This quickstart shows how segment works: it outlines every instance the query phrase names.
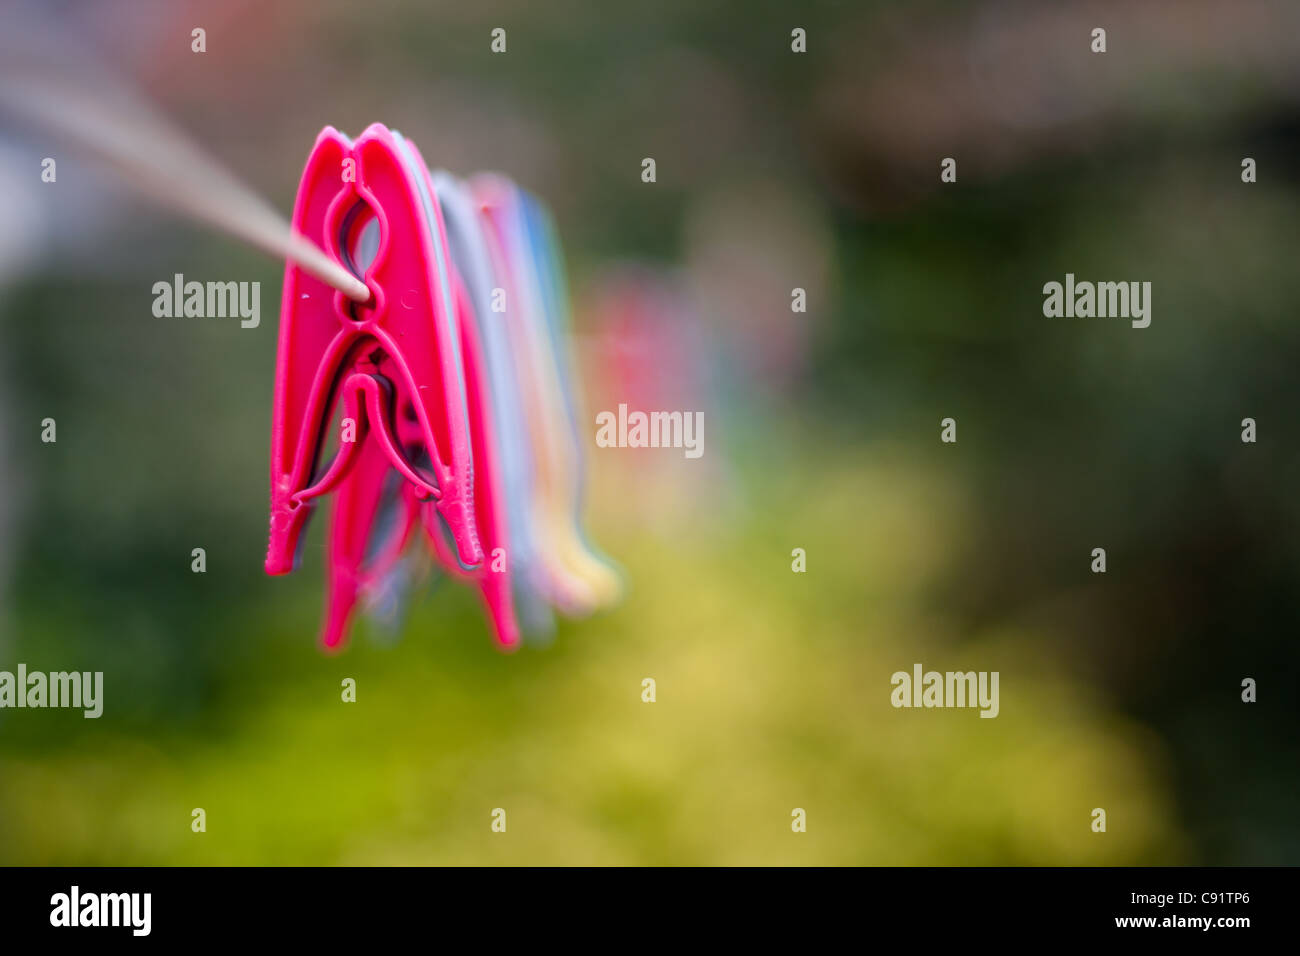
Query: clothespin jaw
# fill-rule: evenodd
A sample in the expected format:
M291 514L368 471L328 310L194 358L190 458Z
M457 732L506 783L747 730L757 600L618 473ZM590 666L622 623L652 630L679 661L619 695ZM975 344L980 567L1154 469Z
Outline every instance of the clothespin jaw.
M345 643L352 615L366 580L362 568L370 548L373 530L379 522L387 479L393 472L389 459L377 442L362 442L347 478L340 485L333 498L330 525L328 584L324 624L320 640L322 647L328 650L340 649Z
M330 127L321 133L305 168L294 210L294 227L364 281L372 293L369 302L354 303L291 263L286 267L273 414L271 460L271 512L266 571L280 575L293 569L299 540L315 498L347 481L363 455L342 445L335 461L318 476L318 461L333 410L340 399L355 419L357 441L372 441L423 500L431 500L454 540L460 562L472 567L484 559L474 514L471 446L459 334L440 213L418 154L387 127L374 123L354 144ZM394 412L409 414L417 425L427 461L412 463L395 434ZM379 239L376 255L362 275L353 257L359 235L370 220L378 221ZM365 515L360 507L348 514Z

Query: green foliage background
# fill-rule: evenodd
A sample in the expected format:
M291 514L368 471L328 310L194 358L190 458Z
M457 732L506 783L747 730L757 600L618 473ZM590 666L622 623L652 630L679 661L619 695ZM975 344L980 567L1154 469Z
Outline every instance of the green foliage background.
M1045 64L1034 37L1089 33L1081 5L1026 5L686 3L603 6L498 5L318 4L297 20L294 5L180 4L163 25L210 22L207 59L165 55L167 31L108 43L195 136L288 210L301 163L318 128L386 121L411 135L431 161L461 171L498 166L553 203L578 291L622 259L691 271L687 224L710 196L761 179L788 188L818 224L834 270L810 309L806 361L792 378L766 380L723 345L708 366L721 402L707 453L728 464L724 483L680 478L686 511L674 517L621 493L620 452L593 452L591 533L627 572L629 598L604 616L563 625L552 645L505 657L492 650L474 595L445 583L420 600L398 641L364 628L342 657L316 653L324 521L312 526L305 568L285 580L264 576L266 466L280 268L250 251L138 209L94 238L94 255L51 254L1 295L10 501L16 509L0 668L105 670L106 713L0 711L0 863L969 864L1294 863L1297 858L1297 480L1297 96L1264 59L1226 56L1261 35L1289 36L1282 5L1222 25L1188 16L1144 32L1174 5L1112 12L1108 60ZM930 92L966 89L968 64L944 57L990 31L1027 55L1042 85L1073 69L1096 69L1102 106L1063 130L953 121L910 83L909 63L932 63ZM173 274L262 281L263 325L152 319L148 288ZM889 675L919 661L932 668L1001 671L1001 715L891 709ZM1041 285L1070 271L1082 278L1152 281L1153 325L1042 318ZM485 39L493 25L509 28L509 54L492 60ZM939 189L938 162L957 154L960 183ZM809 55L788 54L789 26L809 29ZM959 443L939 445L938 421L957 417ZM40 445L35 422L57 419L58 444ZM643 155L659 162L654 189L636 179ZM880 89L913 90L916 98L881 108ZM1241 184L1240 158L1257 157L1261 181ZM1095 546L1108 548L1108 574L1087 573ZM1258 704L1239 702L1244 676L1260 681ZM489 832L491 808L507 808L508 834ZM1259 421L1259 443L1240 443L1240 419ZM191 574L189 551L207 548L208 573ZM357 704L339 702L341 678L358 680ZM1091 808L1107 808L1107 834L1089 831ZM790 573L791 548L807 549L808 573ZM790 833L791 808L807 809L808 833ZM190 832L191 808L206 808L208 833ZM58 235L94 227L67 217L51 224ZM645 676L658 680L658 703L640 703ZM937 152L912 147L938 129Z

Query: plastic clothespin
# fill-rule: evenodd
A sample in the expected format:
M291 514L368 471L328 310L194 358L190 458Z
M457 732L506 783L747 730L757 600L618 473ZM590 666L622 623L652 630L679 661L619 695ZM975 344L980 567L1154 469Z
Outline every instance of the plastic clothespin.
M499 464L500 450L491 395L491 383L470 300L462 282L457 281L457 312L460 325L469 403L471 433L476 453L474 488L475 511L486 559L480 567L469 570L456 560L440 529L427 520L424 524L431 548L450 575L468 580L478 588L487 608L497 644L504 649L514 649L520 644L521 635L514 602L511 532L506 505L506 493Z
M286 574L295 566L300 538L316 498L334 489L339 497L331 533L331 593L322 640L329 648L341 644L358 590L365 584L361 565L372 535L388 467L402 475L416 501L429 502L451 536L459 563L472 568L484 560L475 517L472 449L458 318L454 312L453 281L439 209L422 158L397 134L375 123L354 143L329 126L320 135L305 168L295 206L293 226L364 281L372 294L369 302L357 305L291 263L285 274L272 427L270 532L265 567L269 574ZM340 442L338 455L323 471L318 463L334 409L340 402L355 426L355 442ZM378 249L363 275L352 256L370 220L378 221Z
M448 573L477 585L486 606L498 647L516 649L522 639L515 611L513 580L514 550L507 512L507 495L499 465L502 446L495 428L496 410L484 350L479 339L474 307L458 270L452 272L469 414L471 442L475 452L473 487L475 517L486 559L478 568L466 568L449 542L435 511L417 497L413 484L402 485L398 502L387 477L392 469L379 451L365 451L335 495L331 526L330 579L325 646L338 646L359 598L378 605L393 588L392 575L402 572L401 557L415 524L422 524L431 550ZM397 441L410 461L422 459L421 435L412 416L402 412L396 420ZM458 235L449 225L448 235Z
M477 454L474 480L474 508L486 560L475 569L461 563L437 516L427 503L420 501L410 486L402 487L402 501L386 534L366 543L348 537L353 524L341 519L332 535L331 563L339 571L331 577L330 619L345 619L360 597L373 598L388 587L388 576L399 568L402 552L416 523L422 525L429 548L447 573L476 585L484 601L498 646L508 651L517 648L522 639L515 611L510 531L498 461L500 445L496 432L487 370L468 294L458 276L455 283L472 441ZM376 472L358 471L352 485L336 494L335 513L355 510L361 522L373 522L384 501L383 473L389 468L376 454ZM405 416L398 423L399 439L411 443L408 454L417 455L420 436ZM363 571L360 564L369 547L368 567Z
M443 170L431 174L443 214L452 259L464 281L481 356L481 366L486 385L481 399L490 403L493 433L494 475L504 498L505 522L509 535L508 563L510 567L515 608L524 630L532 637L545 637L554 631L554 619L543 591L534 585L538 572L537 546L533 538L528 504L532 495L530 450L524 428L519 387L512 365L504 301L499 298L503 282L495 272L483 232L485 222L467 185Z
M571 316L562 250L551 216L543 204L528 193L520 191L521 209L532 248L531 260L536 271L542 313L550 342L548 352L554 372L553 385L558 394L554 428L563 435L561 452L563 464L559 495L568 516L564 541L571 550L568 559L589 584L599 608L609 606L620 599L623 589L622 579L609 560L597 551L583 531L581 510L586 480L579 425L578 380L569 347L571 339Z
M482 212L488 249L499 275L503 276L511 306L507 311L510 349L523 407L524 428L531 457L531 492L528 503L530 531L539 548L540 584L551 602L569 614L588 614L616 600L622 590L618 574L589 549L576 518L581 491L581 454L571 410L576 404L557 345L555 328L567 327L567 320L549 317L546 310L558 308L558 300L547 303L547 283L556 283L554 250L544 247L551 237L529 223L527 205L535 201L503 176L476 176L469 185Z

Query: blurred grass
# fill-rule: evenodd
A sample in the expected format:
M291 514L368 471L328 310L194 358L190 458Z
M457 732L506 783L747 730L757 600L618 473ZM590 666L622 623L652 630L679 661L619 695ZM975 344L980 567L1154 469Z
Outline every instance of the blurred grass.
M693 537L688 550L611 511L600 519L610 551L624 559L633 590L624 605L603 617L563 626L552 648L504 657L491 650L474 597L462 588L442 587L420 606L395 647L360 638L344 656L324 657L314 650L316 559L294 579L268 581L235 606L217 607L199 654L176 667L200 671L207 655L223 655L208 686L195 674L194 710L164 722L123 717L123 670L131 671L144 700L169 697L145 662L107 658L105 715L94 726L73 714L7 711L0 735L0 862L93 864L504 863L605 864L1168 863L1189 857L1167 790L1165 761L1157 741L1068 676L1039 633L993 630L958 643L959 623L921 599L957 543L967 502L943 471L894 447L844 448L829 435L797 437L787 428L787 465L743 470L751 510L740 529ZM1000 669L1001 715L988 721L972 710L893 710L888 675L917 661L937 669ZM60 628L36 614L24 618L15 657L39 668ZM798 461L819 461L818 493L807 495ZM1090 811L1100 805L1109 811L1109 833L1090 833ZM791 573L790 548L808 550L808 573ZM490 811L507 809L507 834L490 833ZM358 703L340 702L340 681L357 679ZM808 833L789 830L793 807L808 811ZM658 702L640 702L642 678L657 679ZM193 807L207 810L207 833L189 831Z

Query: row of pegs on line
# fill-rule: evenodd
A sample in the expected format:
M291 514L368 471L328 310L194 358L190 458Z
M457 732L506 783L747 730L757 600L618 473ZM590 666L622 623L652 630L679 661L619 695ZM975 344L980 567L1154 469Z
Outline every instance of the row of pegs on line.
M503 176L482 174L466 181L428 168L415 146L395 131L374 123L355 142L328 126L319 136L303 171L292 226L365 284L365 292L342 293L292 261L285 269L272 424L270 530L265 568L269 574L284 574L296 567L307 519L324 498L330 500L327 556L328 590L321 641L326 649L343 647L358 606L394 622L432 566L480 591L497 645L512 650L527 636L549 634L555 609L569 617L589 614L618 600L621 578L586 540L580 524L584 480L563 260L553 224L541 203Z

